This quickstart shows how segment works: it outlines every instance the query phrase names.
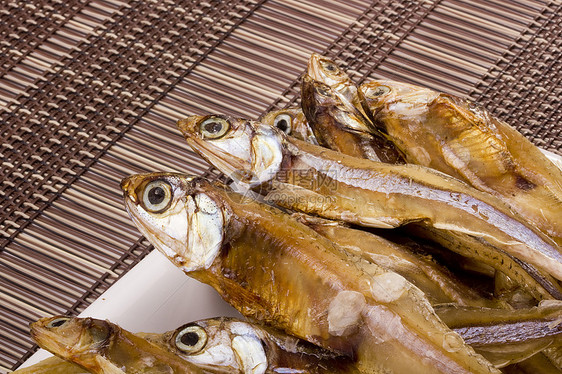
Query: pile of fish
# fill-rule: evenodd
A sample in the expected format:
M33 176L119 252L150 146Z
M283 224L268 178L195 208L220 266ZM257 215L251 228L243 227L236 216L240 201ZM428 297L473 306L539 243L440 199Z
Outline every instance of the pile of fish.
M313 53L301 85L301 107L271 112L255 121L221 115L190 116L177 124L191 148L227 177L229 182L175 173L152 173L129 176L121 182L126 208L141 233L187 275L211 286L249 321L221 318L192 322L164 334L132 334L107 321L58 316L39 320L30 327L34 340L57 356L20 373L260 373L549 373L562 371L562 171L518 132L473 102L425 88L392 81L369 81L359 86L333 61Z

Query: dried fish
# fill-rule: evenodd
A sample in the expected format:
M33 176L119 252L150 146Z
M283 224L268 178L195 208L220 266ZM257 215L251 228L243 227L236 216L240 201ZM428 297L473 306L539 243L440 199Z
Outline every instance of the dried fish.
M302 214L296 212L293 216L323 236L329 239L350 253L400 274L417 287L422 290L432 304L451 303L464 306L493 307L498 308L501 303L492 300L486 299L484 295L465 285L446 268L438 264L427 251L423 251L421 245L403 237L400 243L366 231L348 227L336 221L327 220Z
M267 326L262 326L231 318L213 318L189 323L167 333L139 333L133 334L150 342L208 372L221 373L259 374L264 373L358 373L350 358L336 355L326 350ZM443 304L436 306L436 312L443 321L461 336L464 340L498 367L520 362L548 347L559 346L562 329L562 309L559 303L549 303L535 308L520 310L503 310L487 308L462 307L456 304ZM85 374L91 372L74 363L55 356L14 372L20 374L42 373L46 374L67 373ZM142 372L153 372L147 365Z
M305 76L308 76L309 80L320 82L331 89L333 94L337 96L342 104L342 108L345 108L350 111L356 111L358 119L365 125L376 131L376 127L372 123L372 116L363 94L345 71L339 68L339 66L332 60L315 53L313 53L309 59ZM306 115L305 105L303 105L303 110Z
M479 260L509 275L536 298L562 298L561 288L550 275L562 280L562 256L557 245L537 230L524 224L508 207L495 197L472 188L456 179L434 170L416 165L392 165L352 157L288 137L276 129L257 122L214 115L204 116L193 116L178 122L178 126L193 149L213 165L242 185L268 192L267 199L283 207L331 219L341 220L368 227L391 228L410 224L431 235L446 247L465 256Z
M399 273L421 289L430 300L441 301L447 299L455 299L455 303L435 304L435 310L438 315L449 327L453 329L469 344L488 359L497 367L501 367L522 361L546 348L557 349L562 341L562 304L553 301L545 302L538 307L516 310L507 309L503 303L485 299L460 283L448 272L426 257L416 256L416 252L402 244L398 244L368 232L347 227L340 223L301 214L292 215L319 233L333 241L349 252Z
M301 85L301 100L303 111L320 145L324 146L351 156L389 163L404 163L403 158L396 148L374 125L363 94L351 80L349 76L332 61L313 53L309 61L307 71L303 78Z
M464 340L498 367L519 362L549 347L560 347L562 340L562 304L557 303L547 303L530 309L516 310L464 307L449 304L436 307L436 311L440 318L451 328L462 336Z
M252 374L275 373L300 373L321 374L325 373L358 374L350 358L340 356L309 343L286 334L273 328L245 322L238 319L222 317L202 320L189 323L167 333L135 333L134 335L146 340L210 373L229 373ZM19 370L14 373L28 374L37 373L52 374L89 373L89 371L72 362L55 356L44 360L30 367ZM143 372L150 372L148 365ZM133 370L129 364L128 370Z
M43 318L31 324L31 336L37 343L41 347L66 360L76 363L92 373L106 374L133 373L212 373L209 371L205 371L169 352L109 322L91 318L73 318L61 316Z
M379 131L383 131L403 153L408 162L430 167L465 181L475 187L501 198L529 222L562 244L562 171L557 167L535 146L515 129L492 115L484 108L468 100L438 92L425 88L393 81L370 81L359 88L365 95Z
M318 144L315 136L301 108L288 108L272 111L267 113L258 119L258 121L279 129L288 135L294 137L312 144Z
M350 358L336 355L319 347L272 328L242 321L238 319L222 317L208 319L192 322L182 326L175 330L161 334L142 334L144 338L157 345L200 367L222 373L259 374L268 373L304 373L317 374L324 373L359 374Z
M422 292L398 274L364 262L353 262L335 244L280 210L252 200L204 180L170 173L153 173L130 176L122 181L126 207L140 231L175 264L192 277L210 285L226 300L244 315L270 324L302 339L355 359L358 368L362 373L408 372L415 366L420 373L480 373L497 372L491 364L478 355L440 321Z

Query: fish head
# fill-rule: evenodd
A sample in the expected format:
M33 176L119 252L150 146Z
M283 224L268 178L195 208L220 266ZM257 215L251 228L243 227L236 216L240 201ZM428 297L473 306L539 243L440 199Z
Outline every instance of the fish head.
M360 85L360 89L369 102L370 106L376 106L399 100L401 97L417 92L421 87L405 83L386 80L372 80Z
M307 73L312 79L323 83L331 87L337 88L338 86L350 84L351 80L347 73L343 70L332 60L315 53L313 53L310 57L308 62Z
M333 61L317 54L312 54L309 60L307 70L301 86L301 95L303 99L303 109L306 105L305 98L305 85L310 84L305 81L307 75L311 81L319 82L331 88L333 95L338 96L341 101L339 107L346 110L340 111L341 115L352 118L344 118L353 125L351 126L357 130L358 125L362 128L376 129L372 122L372 117L368 109L366 101L362 93L357 86L352 80L350 76ZM312 122L308 112L305 111L308 120Z
M370 129L369 124L355 106L347 105L342 98L332 87L322 82L313 79L308 75L304 75L301 87L302 106L307 118L314 126L320 130L318 136L326 129L322 129L323 126L336 126L350 132L369 133Z
M216 189L204 190L199 186L210 183L203 179L176 173L149 173L133 175L123 179L121 183L126 209L139 230L158 250L164 254L177 266L185 272L195 271L209 267L217 256L221 248L225 228L228 222L228 214Z
M362 84L359 88L366 100L368 107L375 116L378 112L385 111L390 111L398 116L406 116L417 115L424 111L431 102L440 95L438 92L427 88L406 83L387 80L374 80Z
M172 351L185 360L193 363L200 367L217 368L227 369L231 372L258 373L264 372L267 367L267 359L261 338L249 323L230 318L212 318L187 324L168 334L167 343Z
M314 122L319 112L325 111L331 108L342 108L344 104L341 99L330 86L320 81L314 79L311 75L305 74L303 77L301 84L301 99L303 111L309 121Z
M199 154L215 167L238 183L246 184L252 187L259 185L273 178L280 167L283 155L282 150L282 141L283 133L275 128L258 122L218 115L209 115L205 116L191 116L178 122L178 127L193 150Z
M343 104L350 108L354 107L359 108L361 98L358 97L358 92L357 87L345 71L338 66L334 61L315 53L310 57L304 79L308 79L314 81L319 82L331 88L334 95L339 96ZM308 83L304 80L301 86L301 95L303 92L303 86Z
M271 111L260 117L258 121L265 125L277 128L287 135L295 137L301 140L308 141L311 136L313 136L312 131L309 126L306 118L301 108L287 108L279 110Z
M41 347L61 357L69 357L83 353L94 352L101 352L109 343L113 332L113 328L111 324L105 321L91 318L75 318L63 316L56 316L41 319L30 324L31 336L37 343Z

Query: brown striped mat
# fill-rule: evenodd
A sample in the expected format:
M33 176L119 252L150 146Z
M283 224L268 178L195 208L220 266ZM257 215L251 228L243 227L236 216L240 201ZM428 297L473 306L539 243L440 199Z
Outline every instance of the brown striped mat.
M321 52L337 60L359 82L367 78L385 78L410 82L473 98L512 124L539 146L558 153L561 147L562 11L561 0L376 0L236 0L170 1L64 0L41 1L1 0L0 5L0 103L2 174L0 218L0 372L15 368L35 349L28 333L28 323L40 317L55 314L78 314L152 249L125 215L118 183L122 177L135 172L165 170L201 173L209 166L188 149L174 123L185 115L215 112L253 118L268 110L299 102L298 79L311 52Z

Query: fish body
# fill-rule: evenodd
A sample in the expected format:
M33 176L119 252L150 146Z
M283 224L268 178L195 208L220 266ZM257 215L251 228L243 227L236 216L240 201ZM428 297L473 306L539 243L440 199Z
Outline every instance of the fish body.
M281 329L290 334L337 353L351 357L362 373L409 372L413 366L421 373L481 373L496 372L492 366L465 344L459 336L451 331L437 318L423 293L397 274L368 263L354 263L335 244L280 210L249 199L202 179L187 179L177 174L155 173L128 177L122 183L127 209L141 232L163 253L190 276L210 285L228 302L244 315ZM142 203L143 197L152 193L144 187L167 183L172 193L164 209L150 211ZM175 223L172 235L163 233L161 222ZM364 271L364 267L369 267L369 275Z
M317 140L312 129L309 124L301 108L286 108L284 109L271 111L265 114L258 119L259 122L266 124L272 127L275 127L289 135L312 144L318 144Z
M389 228L410 224L438 238L439 243L454 251L488 264L504 272L524 286L537 298L562 298L560 287L550 276L562 279L562 256L557 245L537 230L527 226L503 203L491 195L479 191L454 178L428 168L416 165L393 165L352 157L288 137L272 128L256 122L217 116L194 116L178 122L178 126L193 149L224 173L233 176L238 183L267 192L266 199L281 206L310 214L368 227ZM201 132L201 126L218 123L223 133L209 136Z
M497 307L497 303L487 299L473 289L465 285L446 268L438 264L429 253L425 252L420 245L410 240L403 240L399 243L366 231L348 227L340 223L296 213L296 218L323 236L329 239L347 251L369 261L400 274L417 287L422 290L432 304L453 303L466 306Z
M531 308L518 310L466 307L451 304L447 304L436 307L436 312L447 325L462 336L464 340L498 367L502 367L522 361L546 348L553 349L559 349L562 342L562 310L559 301L551 304L546 304Z
M384 132L400 150L408 162L430 167L462 180L481 190L497 196L508 204L523 217L558 242L562 244L562 171L551 162L541 151L515 129L492 115L484 108L468 100L412 85L390 81L370 81L359 87L364 94L379 131Z
M446 269L439 266L426 255L422 256L413 248L411 242L399 244L368 232L347 227L335 221L326 220L301 214L294 214L296 218L339 245L347 251L400 274L421 289L435 306L435 311L442 320L468 343L497 367L502 367L522 361L548 348L556 355L562 342L562 310L560 302L551 301L537 307L512 310L502 303L486 299L461 283ZM549 358L552 353L545 352Z
M359 374L349 358L343 357L267 326L261 326L233 318L212 318L188 323L174 330L163 333L134 333L136 337L143 339L202 370L206 373L228 373L251 374L278 373L300 373L319 374L324 373ZM27 374L43 373L47 374L88 373L91 372L74 363L55 356L27 368L17 370L16 373ZM128 373L141 371L151 373L150 368L139 366L135 368L130 365L125 367Z
M543 374L558 374L561 372L552 361L542 353L540 353L530 357L527 359L517 363L502 368L502 372L506 374L534 374L538 373Z
M309 61L307 71L303 78L301 85L301 102L304 113L320 145L324 146L351 156L389 163L403 163L402 157L392 143L385 138L376 128L373 124L362 93L352 81L349 76L332 61L313 53Z
M86 369L92 373L107 374L130 373L212 373L200 369L175 355L109 322L91 318L72 318L61 316L39 319L30 325L32 338L38 345L59 357L72 362Z

